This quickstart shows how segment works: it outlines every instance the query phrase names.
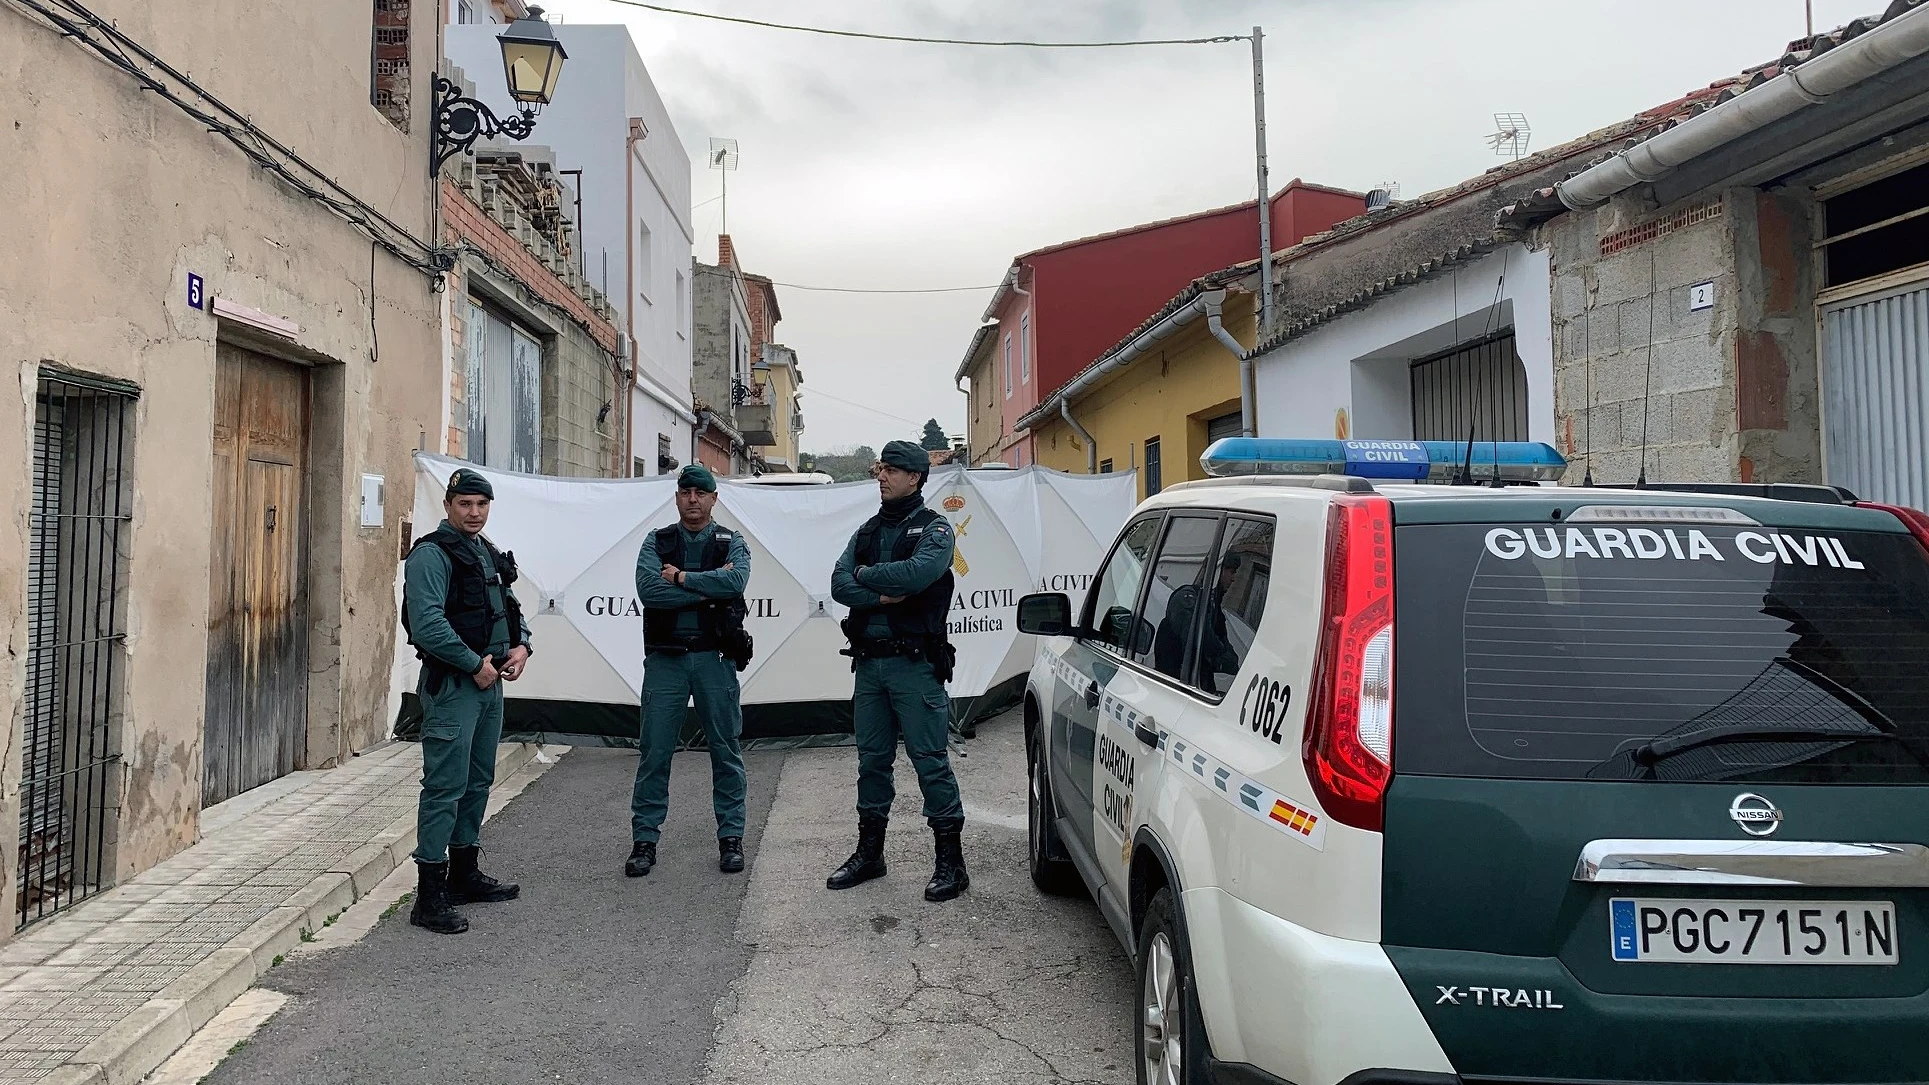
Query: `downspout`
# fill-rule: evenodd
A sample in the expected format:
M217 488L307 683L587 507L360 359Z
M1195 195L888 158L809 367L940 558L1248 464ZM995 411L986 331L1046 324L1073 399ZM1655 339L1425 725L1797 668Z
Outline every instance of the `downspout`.
M1254 361L1247 350L1222 325L1223 292L1216 292L1217 296L1208 298L1205 313L1209 330L1239 361L1240 375L1242 437L1256 437L1256 412L1254 378Z
M1054 395L1058 398L1060 415L1085 444L1087 449L1088 473L1097 474L1097 444L1087 430L1069 413L1069 402L1073 397L1103 377L1129 364L1200 315L1222 304L1225 296L1224 289L1213 289L1202 293L1188 304L1145 331L1126 346L1094 368L1075 378Z
M711 412L705 410L698 413L698 422L692 431L691 463L701 463L700 452L700 445L703 436L711 426Z
M1095 439L1069 412L1069 399L1061 397L1059 403L1061 416L1084 444L1087 452L1088 474L1096 474L1098 457Z
M625 334L628 346L628 388L625 395L624 476L628 477L634 473L634 433L633 398L638 365L634 317L635 232L634 199L635 146L641 137L638 132L643 127L637 119L631 118L626 139L625 170L626 210L625 215Z
M1758 130L1929 51L1929 7L1919 7L1782 73L1765 83L1668 130L1556 186L1560 201L1572 211L1594 207L1639 184L1652 182L1685 163Z

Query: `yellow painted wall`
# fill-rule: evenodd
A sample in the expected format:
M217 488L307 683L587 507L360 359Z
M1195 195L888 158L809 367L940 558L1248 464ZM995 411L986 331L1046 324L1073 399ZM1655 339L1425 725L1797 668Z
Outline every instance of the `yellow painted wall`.
M1163 486L1205 477L1198 461L1206 446L1206 421L1239 409L1239 363L1232 353L1211 334L1202 316L1071 404L1071 413L1096 440L1098 461L1111 460L1115 471L1143 468L1146 439L1159 439ZM1032 428L1037 463L1057 470L1082 474L1088 470L1087 453L1074 431L1055 413ZM1254 297L1249 294L1228 294L1222 321L1232 336L1250 348L1255 332ZM1144 473L1140 474L1139 499L1146 498Z

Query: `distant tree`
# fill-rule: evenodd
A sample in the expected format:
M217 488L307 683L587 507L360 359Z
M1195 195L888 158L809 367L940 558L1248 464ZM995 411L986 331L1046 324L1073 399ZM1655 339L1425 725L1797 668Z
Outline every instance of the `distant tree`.
M948 451L951 447L951 441L940 424L934 419L929 419L925 425L921 443L923 448L928 451Z
M797 470L801 473L809 473L816 470L816 458L812 453L800 452L798 456Z
M871 479L871 470L877 459L876 451L867 445L861 445L847 452L822 452L811 455L812 469L829 475L837 482L864 481Z

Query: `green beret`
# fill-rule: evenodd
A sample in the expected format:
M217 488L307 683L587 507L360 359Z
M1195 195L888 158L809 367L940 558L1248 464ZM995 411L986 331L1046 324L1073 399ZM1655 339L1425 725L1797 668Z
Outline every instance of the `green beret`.
M899 440L890 442L885 445L880 457L884 464L907 471L922 474L930 474L930 458L926 450L920 444Z
M678 489L691 488L714 493L718 488L714 475L707 467L699 463L691 463L682 467L677 476Z
M456 471L450 478L445 497L452 498L461 495L481 495L493 501L493 489L489 481L482 475L474 470L464 468Z

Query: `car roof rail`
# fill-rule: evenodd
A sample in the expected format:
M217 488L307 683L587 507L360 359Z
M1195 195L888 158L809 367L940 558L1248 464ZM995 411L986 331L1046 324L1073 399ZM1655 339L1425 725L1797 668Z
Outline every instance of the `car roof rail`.
M1188 489L1255 485L1318 489L1348 493L1376 493L1372 481L1357 476L1330 474L1316 475L1249 475L1216 477L1179 483L1164 488L1163 492Z
M1775 483L1717 483L1649 482L1638 489L1749 497L1823 504L1851 505L1859 499L1845 487L1813 484Z

